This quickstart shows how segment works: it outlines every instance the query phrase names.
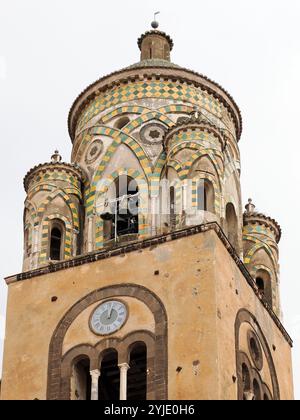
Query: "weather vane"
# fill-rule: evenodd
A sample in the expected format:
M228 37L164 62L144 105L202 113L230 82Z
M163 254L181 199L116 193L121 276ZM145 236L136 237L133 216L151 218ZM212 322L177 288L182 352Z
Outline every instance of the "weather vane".
M157 20L156 21L156 17L159 13L160 14L159 10L158 12L154 13L154 20L151 24L151 25L153 29L157 29L159 26L159 24Z

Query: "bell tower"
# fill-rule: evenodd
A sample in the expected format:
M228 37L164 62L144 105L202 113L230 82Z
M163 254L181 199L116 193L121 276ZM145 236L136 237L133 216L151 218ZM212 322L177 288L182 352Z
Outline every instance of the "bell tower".
M75 100L69 114L68 125L72 146L71 163L64 163L56 150L49 162L36 166L25 175L24 260L22 272L6 278L8 289L7 321L1 399L96 400L104 401L133 400L293 400L291 353L292 341L281 321L278 244L282 232L276 221L257 211L251 200L243 213L240 179L240 158L239 143L242 131L241 113L233 98L225 89L207 77L173 63L171 59L173 40L154 21L151 30L139 37L140 61L99 79L84 90Z

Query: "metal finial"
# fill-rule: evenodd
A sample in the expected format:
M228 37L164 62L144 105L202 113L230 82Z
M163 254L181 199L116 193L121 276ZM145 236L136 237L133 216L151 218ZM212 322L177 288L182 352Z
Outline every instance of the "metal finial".
M160 15L160 12L156 12L155 14L154 12L154 20L151 24L151 25L153 29L157 29L159 26L159 24L157 20L156 21L156 17L159 13Z

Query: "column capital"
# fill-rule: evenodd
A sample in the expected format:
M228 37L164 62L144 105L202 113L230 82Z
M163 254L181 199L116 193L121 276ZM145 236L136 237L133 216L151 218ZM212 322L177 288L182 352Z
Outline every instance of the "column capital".
M128 363L122 363L117 366L122 370L126 370L125 369L127 370L131 368L130 367Z
M96 378L97 376L99 379L100 375L100 371L101 370L98 369L90 371L90 374L91 376Z

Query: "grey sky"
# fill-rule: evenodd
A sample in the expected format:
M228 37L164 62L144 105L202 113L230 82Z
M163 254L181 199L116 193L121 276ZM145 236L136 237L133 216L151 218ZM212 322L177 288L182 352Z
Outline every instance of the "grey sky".
M89 84L101 76L140 60L136 42L139 35L149 28L154 11L160 10L161 29L170 34L175 42L172 61L206 75L219 83L232 94L241 109L244 122L244 130L240 144L242 160L242 187L244 203L251 195L258 209L277 219L284 231L280 245L281 257L281 293L285 325L294 340L294 366L296 399L300 399L300 318L298 264L300 198L298 192L300 183L299 136L297 125L300 115L300 75L300 4L299 0L211 0L207 1L191 0L184 2L177 0L131 0L126 2L119 0L108 2L96 0L0 0L0 136L2 149L1 182L2 204L1 209L0 278L21 270L23 241L22 222L24 194L22 180L26 172L34 165L49 160L51 154L57 146L66 160L70 158L71 144L67 131L67 115L73 100ZM2 344L6 298L6 287L3 281L0 287L0 361L2 358Z

